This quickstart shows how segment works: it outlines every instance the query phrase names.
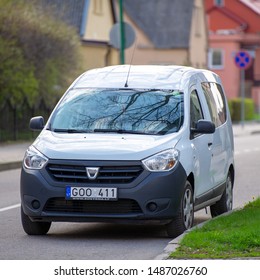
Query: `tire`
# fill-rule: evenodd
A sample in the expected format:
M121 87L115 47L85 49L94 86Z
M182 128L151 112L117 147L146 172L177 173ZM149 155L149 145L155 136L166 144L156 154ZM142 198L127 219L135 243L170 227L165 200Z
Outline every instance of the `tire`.
M21 219L23 228L25 232L29 235L45 235L49 231L51 224L51 222L32 222L28 216L26 215L21 206Z
M233 207L233 183L232 178L230 172L229 172L226 180L226 184L225 189L220 200L216 203L210 206L210 208L211 216L214 217L218 216L224 213L231 211Z
M167 233L169 237L174 238L180 235L185 231L189 229L193 226L194 218L194 205L193 190L191 185L189 181L186 181L185 187L183 193L181 201L178 215L168 224L166 226Z

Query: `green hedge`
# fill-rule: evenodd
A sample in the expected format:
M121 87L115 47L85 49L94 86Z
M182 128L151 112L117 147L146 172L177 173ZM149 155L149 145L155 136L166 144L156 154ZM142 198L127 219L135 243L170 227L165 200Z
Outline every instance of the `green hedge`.
M232 120L233 121L241 121L241 98L236 98L228 101L228 103ZM245 120L253 120L254 118L255 111L255 107L253 99L247 98L244 99L245 116Z

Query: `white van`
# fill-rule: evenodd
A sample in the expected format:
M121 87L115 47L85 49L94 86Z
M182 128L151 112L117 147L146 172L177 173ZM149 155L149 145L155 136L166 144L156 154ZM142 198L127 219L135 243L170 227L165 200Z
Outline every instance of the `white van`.
M154 222L165 225L169 236L174 237L193 226L194 211L210 206L212 216L217 216L232 209L234 176L234 150L232 126L227 103L220 79L216 74L209 71L179 66L140 66L118 65L88 71L79 77L69 88L57 105L46 124L42 117L31 118L30 129L43 130L25 154L21 176L21 213L23 228L28 235L47 234L52 222L56 221L87 222Z

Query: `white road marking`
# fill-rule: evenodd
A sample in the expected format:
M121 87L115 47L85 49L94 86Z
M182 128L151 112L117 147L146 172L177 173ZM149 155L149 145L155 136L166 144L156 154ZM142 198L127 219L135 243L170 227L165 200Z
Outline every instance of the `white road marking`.
M7 207L1 208L0 207L0 212L8 211L9 210L20 207L21 206L20 202L19 204L12 205Z

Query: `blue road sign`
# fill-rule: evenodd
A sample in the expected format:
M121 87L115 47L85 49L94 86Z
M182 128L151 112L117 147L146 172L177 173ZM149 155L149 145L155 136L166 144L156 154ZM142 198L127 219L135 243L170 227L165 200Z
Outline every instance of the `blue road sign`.
M250 55L247 51L240 51L236 53L235 58L235 63L237 67L241 69L245 69L249 68L252 62L252 59Z

